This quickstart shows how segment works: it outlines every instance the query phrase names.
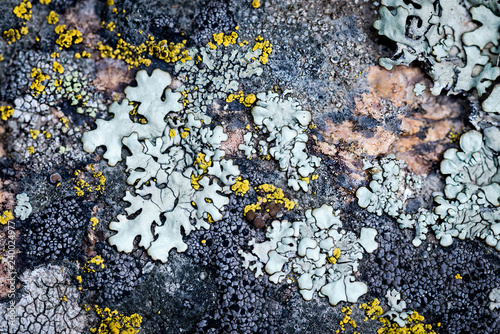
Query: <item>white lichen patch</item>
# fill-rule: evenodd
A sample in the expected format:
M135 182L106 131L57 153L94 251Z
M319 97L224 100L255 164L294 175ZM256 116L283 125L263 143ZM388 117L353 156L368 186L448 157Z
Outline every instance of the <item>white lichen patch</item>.
M187 247L183 240L183 234L187 235L194 229L211 227L208 223L221 220L223 207L229 203L227 195L239 174L239 168L233 165L232 161L223 159L224 153L220 148L222 142L228 139L221 126L211 128L205 125L201 118L205 119L209 116L200 117L190 112L184 111L180 102L181 94L172 92L168 86L171 82L170 75L156 68L149 77L145 71L139 71L136 78L138 86L125 88L126 99L120 103L116 102L111 105L110 110L115 116L109 121L97 120L97 129L83 134L84 150L92 152L99 146L104 145L107 149L104 157L112 167L121 159L121 151L122 145L127 147L132 154L126 158L126 170L129 174L127 182L136 187L134 192L128 191L123 199L131 204L126 210L127 215L118 215L118 221L111 222L109 228L117 233L109 238L109 243L116 246L119 251L131 252L134 246L134 238L140 237L139 246L145 248L153 259L167 262L170 249L174 248L179 252L185 251ZM146 122L134 122L129 115L134 108L130 102L138 103L137 113L145 118Z
M497 308L500 307L500 288L493 288L488 295L488 297L490 301L488 304L489 309L492 311Z
M398 160L391 154L384 158L370 162L365 161L363 170L368 171L371 175L372 180L368 187L361 187L355 192L358 199L358 205L370 212L375 213L379 216L385 213L392 217L397 219L400 228L414 228L416 235L412 243L418 247L425 238L428 231L427 225L433 225L437 217L435 215L424 208L420 208L417 215L408 214L403 212L403 206L408 199L415 197L416 193L422 186L422 178L405 170L406 164L403 160Z
M81 306L80 294L76 286L71 284L71 280L64 267L52 265L25 271L20 278L23 288L19 299L12 298L10 303L0 304L0 332L5 333L44 333L51 334L60 333L75 334L85 332L89 318Z
M244 135L244 143L239 145L239 149L245 152L246 158L251 159L253 154L257 152L262 156L269 155L278 161L280 170L286 172L289 186L296 191L301 190L308 191L310 179L315 170L320 164L320 158L308 154L306 146L308 139L307 130L312 117L310 112L302 109L298 102L291 98L283 99L276 93L258 93L256 105L252 110L252 116L258 132L253 134L249 132ZM258 133L265 134L266 140L257 141Z
M27 194L26 193L22 193L17 195L16 194L17 203L15 208L14 211L15 214L19 219L24 220L29 217L32 211L32 207L29 201L30 200Z
M441 220L439 224L433 227L442 246L448 246L452 244L452 237L458 237L462 239L472 239L476 237L484 239L488 245L500 250L500 163L499 159L500 143L500 129L496 127L485 128L482 133L474 130L464 133L460 139L460 150L450 149L446 151L440 168L442 174L446 175L446 185L443 193L437 193L434 199L437 204L435 212Z
M269 280L275 283L283 282L287 277L296 276L301 295L306 300L311 300L316 291L320 297L327 297L331 305L336 305L341 301L356 302L360 296L367 292L367 286L362 282L356 282L354 276L364 252L372 252L379 246L375 241L377 231L370 228L362 228L359 239L354 233L343 230L337 211L334 214L332 206L324 205L319 208L306 210L306 220L292 223L285 221L274 221L268 229L266 234L267 240L261 243L256 243L254 238L248 244L253 247L251 252L238 251L243 258L243 267L254 270L256 278L263 274L263 269L270 275Z

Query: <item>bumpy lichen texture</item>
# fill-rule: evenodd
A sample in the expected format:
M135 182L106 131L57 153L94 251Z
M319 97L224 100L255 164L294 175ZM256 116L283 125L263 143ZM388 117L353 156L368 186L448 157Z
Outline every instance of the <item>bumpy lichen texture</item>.
M415 61L425 62L429 68L428 72L434 82L431 92L435 95L439 95L443 90L456 94L475 88L481 96L500 74L500 67L492 60L497 58L500 50L497 32L500 25L500 17L489 8L481 4L489 5L489 1L424 0L414 1L383 0L379 9L379 18L373 23L379 34L385 36L397 43L397 50L394 56L390 58L381 58L379 62L384 67L389 70L395 65L408 65ZM472 20L479 24L473 24Z
M425 208L420 208L418 214L414 215L408 213L404 213L404 205L407 200L416 196L419 190L422 186L422 178L405 170L406 164L403 160L397 160L395 156L391 154L384 158L370 162L366 160L362 169L371 173L372 180L367 187L361 187L355 192L358 199L358 205L370 212L375 213L380 217L384 212L397 220L401 229L410 228L415 229L416 234L412 243L418 247L425 238L428 231L427 226L433 224L438 217Z
M117 222L111 222L109 228L117 233L109 238L109 242L121 251L130 252L134 246L134 239L140 235L139 246L144 247L153 259L167 261L170 250L174 248L179 252L185 251L187 247L183 240L182 230L187 236L193 229L210 228L208 223L222 219L222 210L229 201L224 192L229 193L239 174L239 169L229 160L223 159L224 153L220 148L222 141L227 140L227 136L220 125L211 129L203 125L202 120L190 112L184 112L179 101L181 94L172 92L170 88L171 78L167 72L155 69L150 76L143 70L138 72L136 79L138 86L125 88L126 98L120 103L116 102L111 105L110 112L115 116L109 121L97 120L97 129L85 133L82 138L85 151L94 152L97 147L104 145L107 150L104 157L112 167L121 160L121 146L126 146L132 154L126 158L127 172L129 172L128 183L135 186L134 192L128 191L123 199L131 204L126 210L127 215L119 214ZM137 114L143 117L140 121L133 121L130 114L136 109ZM191 225L190 218L197 220L195 225Z
M273 222L266 232L267 240L261 243L256 243L254 239L249 242L249 246L254 246L250 253L238 251L243 258L243 266L255 271L255 277L263 274L262 268L270 275L269 280L277 284L282 282L290 275L296 275L300 292L305 300L311 300L316 291L320 297L328 297L330 304L335 305L342 301L357 302L358 298L369 290L365 283L355 281L354 274L357 270L359 261L363 256L364 251L371 253L379 246L375 240L377 230L370 228L362 228L358 239L354 233L342 230L342 224L338 216L338 212L333 212L332 206L324 205L319 208L306 210L306 220L291 223L286 220Z
M306 146L308 139L307 130L312 117L310 112L302 109L298 102L291 98L283 99L276 93L258 93L256 105L252 109L253 120L259 132L266 135L266 140L260 140L257 144L258 133L247 132L244 136L244 143L239 145L239 149L245 152L246 158L251 159L253 154L257 152L262 156L269 154L278 161L280 170L285 171L288 179L288 185L296 191L301 189L307 192L309 188L309 183L313 173L320 164L320 158L308 154Z
M27 194L23 193L16 195L17 203L17 204L14 210L15 215L21 219L22 220L26 220L24 219L28 218L32 211L32 207L29 201L29 198Z
M500 163L499 159L500 143L500 129L496 127L488 127L481 132L473 130L462 135L460 139L460 150L450 149L446 151L440 169L442 174L447 175L444 192L436 194L434 199L437 204L435 212L442 220L440 224L433 226L437 236L442 246L449 246L453 242L452 237L458 237L462 239L471 239L479 237L485 240L488 245L500 250Z

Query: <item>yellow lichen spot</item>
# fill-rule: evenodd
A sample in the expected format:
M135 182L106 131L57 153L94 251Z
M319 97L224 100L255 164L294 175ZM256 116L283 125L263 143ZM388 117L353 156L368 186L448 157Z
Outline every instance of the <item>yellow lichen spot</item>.
M10 44L20 39L21 35L18 29L8 29L3 32L3 36L9 45Z
M455 279L461 279L459 280L463 279L461 275L460 274L456 274L455 277Z
M33 146L29 146L27 149L30 154L34 154L35 152L35 150Z
M54 61L52 65L52 67L53 71L58 73L60 74L64 73L64 69L62 65L56 61Z
M116 27L116 24L114 22L110 22L106 25L106 29L112 32Z
M196 190L198 190L200 188L199 181L202 177L202 175L197 176L193 173L190 178L192 187Z
M6 210L0 216L0 224L3 225L7 224L9 221L13 219L12 211Z
M42 133L43 133L43 134L46 138L50 138L51 136L52 135L48 132L44 130Z
M333 252L332 256L328 257L327 260L330 264L336 264L341 254L341 250L339 248L335 248Z
M46 5L50 4L51 0L39 0L40 3Z
M92 226L92 227L94 230L96 226L99 222L99 220L95 217L91 217L90 222L91 220Z
M57 52L52 52L50 56L52 58L59 58L60 56L61 55Z
M183 138L183 139L187 137L189 134L189 132L187 131L183 131L185 132L181 132L181 138Z
M260 6L261 5L259 0L253 0L252 3L252 7L255 8L259 8Z
M32 139L36 140L38 135L40 134L40 131L35 129L30 129L30 135Z
M316 174L315 174L311 176L311 180L316 180L320 177Z
M3 55L0 54L0 62L4 60L5 58L4 59Z
M45 87L42 83L46 80L50 78L48 75L44 74L40 68L33 68L30 75L33 79L33 81L30 86L33 92L32 93L33 96L37 96L42 93L46 93L44 91Z
M103 269L105 268L104 261L99 255L96 255L86 262L82 269L87 272L96 272L96 269L100 269L99 268Z
M56 44L59 45L59 49L66 48L68 48L74 44L78 44L82 42L83 41L82 34L79 30L74 29L70 29L68 30L65 25L59 25L54 28L55 33L59 35L56 41Z
M206 240L204 239L202 240L201 241L202 244L206 244Z
M269 55L271 54L272 50L272 45L268 40L264 40L261 36L258 36L255 40L257 41L253 48L253 51L259 49L261 50L261 54L259 58L259 61L263 64L267 64Z
M83 58L90 58L91 54L89 52L85 51L83 51L81 55Z
M81 276L77 276L76 279L78 282L79 283L81 284L82 282L82 277Z
M170 137L173 138L175 137L176 133L177 132L173 129L170 129L169 134Z
M113 6L114 4L114 0L107 0L106 3L108 6Z
M80 59L81 58L81 54L79 53L75 53L74 56L75 59Z
M249 189L249 181L247 180L242 180L241 176L236 179L236 183L231 186L231 190L236 193L236 195L244 196Z
M10 118L13 114L14 110L11 106L0 106L0 118L4 121L5 121Z
M127 316L123 314L119 314L116 310L112 311L108 308L100 309L98 305L94 305L94 309L96 313L101 319L99 326L95 328L90 328L91 333L104 334L139 334L140 328L142 322L142 318L139 314L134 314Z
M31 2L26 0L23 0L20 4L13 9L13 13L19 18L29 21L31 19L32 13L32 9L31 11L32 6Z
M21 27L20 31L19 29L21 35L25 35L29 32L27 27L23 26L25 27Z
M46 17L48 24L52 24L50 25L57 24L59 21L59 16L55 11L51 11Z

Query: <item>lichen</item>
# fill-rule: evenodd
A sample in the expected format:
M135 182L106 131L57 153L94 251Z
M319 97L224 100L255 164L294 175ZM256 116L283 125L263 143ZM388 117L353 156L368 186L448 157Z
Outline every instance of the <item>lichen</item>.
M279 164L279 169L286 172L289 186L296 191L301 189L307 192L309 187L310 178L320 163L320 158L308 155L306 145L308 139L307 130L312 117L310 112L302 109L298 103L292 98L283 99L276 93L258 93L256 105L252 109L252 116L258 132L266 135L266 140L256 141L259 134L248 132L244 135L244 143L239 145L239 149L245 152L246 158L251 159L253 154L258 151L262 157L270 154Z
M434 199L437 204L434 210L440 219L439 223L433 226L437 237L442 246L449 246L453 241L452 237L458 237L462 239L471 239L478 237L485 240L488 245L500 250L500 167L498 157L500 149L500 129L496 127L488 127L481 132L473 130L462 135L460 139L460 150L450 149L445 152L440 168L442 174L446 176L444 191L436 194Z
M320 297L328 297L330 304L335 305L342 301L356 302L360 296L366 293L368 289L364 283L355 281L354 274L357 270L359 261L363 256L364 251L371 253L378 247L375 238L377 231L370 228L362 228L359 239L354 233L342 230L342 224L338 216L339 212L333 212L332 206L324 205L322 207L306 211L306 220L291 223L286 220L273 222L266 232L267 240L257 244L254 238L247 244L254 247L251 252L238 251L243 258L243 267L255 271L255 277L262 275L264 269L270 275L269 280L274 283L281 283L289 276L296 276L300 292L305 300L311 300L316 291Z
M209 228L209 222L216 222L223 218L221 212L228 201L227 194L239 174L239 168L233 165L231 160L223 159L224 153L220 148L221 142L228 138L220 125L212 129L203 125L202 121L193 114L182 110L182 104L178 102L182 94L172 92L168 86L171 82L170 75L156 68L149 77L146 71L138 71L136 79L138 86L125 88L126 98L120 103L116 102L111 105L110 111L115 117L109 121L97 120L97 129L85 133L82 138L85 151L94 152L97 147L103 145L108 149L104 155L110 166L114 166L121 158L122 145L126 146L132 154L126 158L127 182L135 188L134 192L127 191L123 200L132 204L126 209L127 215L118 215L118 221L110 222L110 230L118 232L109 238L109 242L121 251L130 252L134 246L134 239L140 235L139 246L145 248L152 258L166 262L170 250L175 248L179 252L185 251L187 247L183 240L182 231L187 235L194 229ZM133 104L137 104L137 112L146 122L133 122L130 113L134 108ZM195 218L196 224L191 224L190 218Z

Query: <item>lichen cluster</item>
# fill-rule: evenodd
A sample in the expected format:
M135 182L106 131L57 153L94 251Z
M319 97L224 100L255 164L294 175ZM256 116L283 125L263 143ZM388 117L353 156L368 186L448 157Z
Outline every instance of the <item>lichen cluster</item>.
M371 253L379 246L374 241L377 231L370 228L362 228L359 239L353 233L342 230L342 224L338 216L338 211L334 213L332 207L324 204L322 207L306 211L306 220L291 223L286 220L280 221L274 221L267 231L266 236L267 240L261 243L256 243L255 238L249 242L249 246L253 246L251 252L239 251L243 259L243 266L255 271L255 277L263 275L263 269L270 275L269 280L275 283L281 283L290 275L296 276L301 295L306 300L311 300L316 291L322 297L328 297L330 304L335 305L342 301L355 303L359 297L367 292L368 288L364 283L355 281L354 274L358 269L358 262L363 256L364 251Z
M308 192L309 184L315 170L320 164L320 158L308 154L306 145L308 140L307 130L312 118L311 113L301 108L297 101L290 98L284 99L275 93L258 93L256 105L251 109L254 122L258 131L254 132L247 132L244 136L244 143L239 145L239 149L243 151L249 160L256 152L260 156L271 155L279 164L279 169L286 172L289 186L296 191L301 190ZM264 134L266 139L257 141L259 133Z
M222 192L229 192L239 173L238 167L233 165L232 161L223 159L224 153L220 148L221 142L228 139L219 125L211 129L192 113L184 111L182 106L178 101L182 94L170 91L171 78L169 74L157 69L149 76L146 71L139 71L136 78L138 86L125 88L126 99L112 104L109 112L115 115L110 121L96 120L97 128L84 134L82 138L86 152L94 152L98 146L105 145L107 150L104 156L110 166L114 166L121 160L122 146L127 147L132 154L126 158L126 170L129 174L127 182L135 187L134 192L128 191L123 199L132 205L126 209L127 215L122 214L117 217L118 221L110 223L110 229L118 233L109 238L109 242L121 251L130 252L134 246L134 239L140 235L139 246L145 248L151 257L165 262L168 258L169 251L174 248L179 252L185 251L187 247L183 240L183 231L186 236L194 229L209 228L209 223L216 222L222 218L221 212L228 203L227 196ZM138 114L144 117L145 122L134 122L130 114L134 109L134 103ZM196 224L192 225L190 218L196 219ZM135 218L129 218L133 214Z

